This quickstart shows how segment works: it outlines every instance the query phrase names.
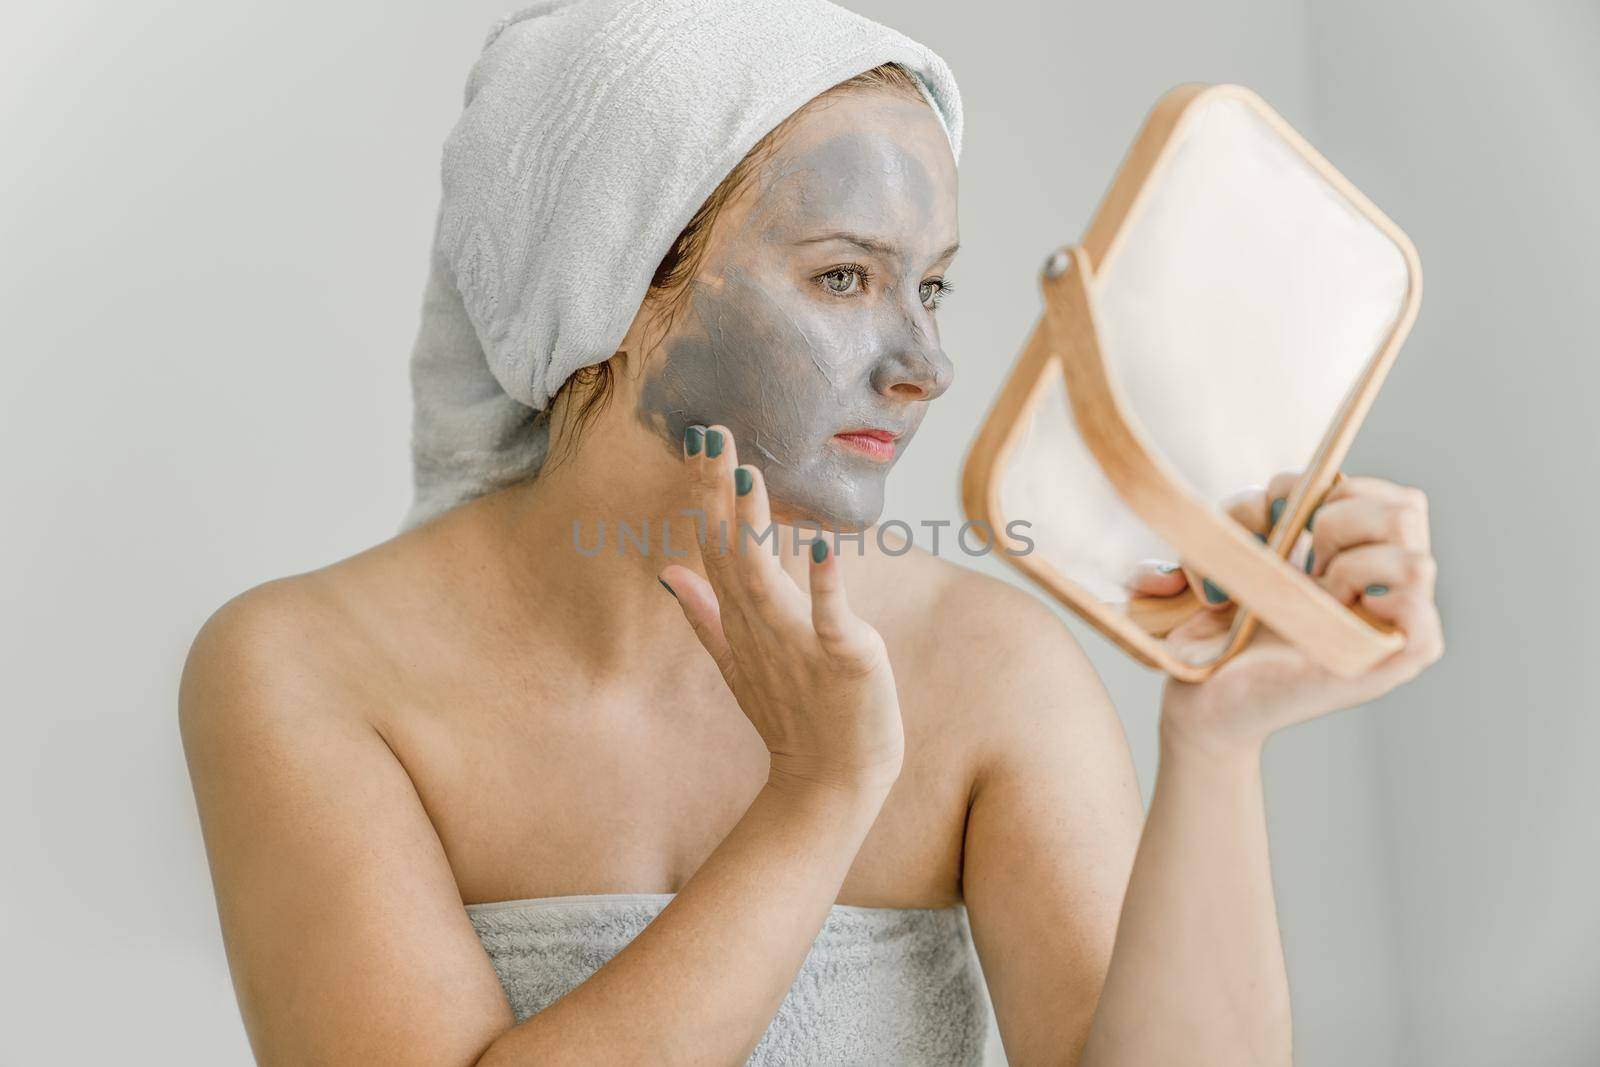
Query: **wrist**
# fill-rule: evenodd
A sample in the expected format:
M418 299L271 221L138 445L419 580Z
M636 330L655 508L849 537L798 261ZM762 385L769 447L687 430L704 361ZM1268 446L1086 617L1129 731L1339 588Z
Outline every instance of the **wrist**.
M769 769L766 790L788 802L811 808L821 808L877 811L885 801L893 785L893 778L861 776L820 775L787 767L774 760Z
M1226 717L1218 714L1200 716L1193 714L1191 708L1177 709L1164 700L1158 726L1160 757L1163 764L1173 759L1188 764L1203 764L1219 768L1240 767L1259 768L1267 735L1247 730L1226 722Z
M848 794L887 794L897 780L903 766L903 753L897 752L871 763L848 763L819 756L769 752L769 779L780 787L801 790L819 789Z

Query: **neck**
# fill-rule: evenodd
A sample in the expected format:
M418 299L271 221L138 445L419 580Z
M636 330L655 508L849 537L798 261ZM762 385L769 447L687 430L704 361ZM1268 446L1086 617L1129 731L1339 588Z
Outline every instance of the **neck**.
M528 481L493 494L459 510L458 522L471 527L474 595L493 604L512 632L558 643L573 659L597 671L653 663L662 670L700 648L678 605L656 578L671 563L706 575L699 537L718 533L684 511L692 506L680 459L651 439L635 448L605 449L593 438ZM802 527L776 525L779 563L805 591L808 581L805 547L813 533ZM745 551L774 551L772 537L760 545L748 544Z

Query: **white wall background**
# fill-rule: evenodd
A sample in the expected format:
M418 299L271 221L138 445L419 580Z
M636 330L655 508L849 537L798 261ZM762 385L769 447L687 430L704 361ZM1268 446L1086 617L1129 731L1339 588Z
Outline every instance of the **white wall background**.
M175 725L175 681L193 631L222 600L261 580L318 566L390 535L407 501L408 354L437 192L438 152L484 30L511 2L34 3L12 5L0 46L0 294L0 679L3 872L0 876L0 1062L247 1063ZM1449 652L1431 674L1377 704L1292 730L1268 746L1269 813L1302 1065L1600 1063L1600 787L1591 769L1600 733L1595 666L1594 482L1600 157L1600 10L1589 0L1342 0L1104 3L855 1L855 8L921 38L952 62L969 107L956 294L941 318L959 374L893 481L889 515L957 518L956 471L971 434L1038 312L1036 268L1054 245L1076 239L1150 103L1178 81L1240 81L1258 90L1414 236L1428 276L1422 316L1346 468L1420 484L1431 491ZM1157 682L1076 623L1122 711L1147 791L1153 770Z

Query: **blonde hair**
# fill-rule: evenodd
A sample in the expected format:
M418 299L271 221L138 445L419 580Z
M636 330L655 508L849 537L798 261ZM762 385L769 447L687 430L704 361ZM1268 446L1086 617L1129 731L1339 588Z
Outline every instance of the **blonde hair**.
M897 63L885 63L861 73L818 94L763 136L723 179L683 229L653 275L646 298L662 310L656 321L668 329L687 303L688 281L696 274L703 259L715 221L763 163L769 160L792 125L824 100L841 93L883 89L926 103L914 75ZM561 406L566 409L560 442L553 440L546 466L553 464L558 443L568 455L587 425L605 408L613 394L620 352L600 363L585 367L570 375L553 397L546 414Z

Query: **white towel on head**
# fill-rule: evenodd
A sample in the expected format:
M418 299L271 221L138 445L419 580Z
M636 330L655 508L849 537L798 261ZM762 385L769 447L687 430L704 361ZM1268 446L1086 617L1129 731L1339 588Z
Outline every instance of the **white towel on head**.
M535 418L573 371L610 359L627 333L660 262L704 200L760 138L816 94L878 64L895 61L914 74L960 159L962 112L956 81L940 56L902 34L824 0L545 0L505 18L493 29L467 83L465 109L446 141L441 169L442 193L420 327L411 359L415 500L403 524L409 528L458 504L536 473L547 449L547 419Z

